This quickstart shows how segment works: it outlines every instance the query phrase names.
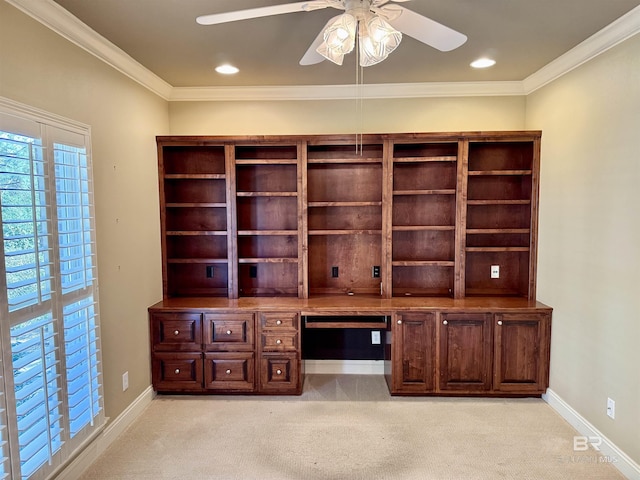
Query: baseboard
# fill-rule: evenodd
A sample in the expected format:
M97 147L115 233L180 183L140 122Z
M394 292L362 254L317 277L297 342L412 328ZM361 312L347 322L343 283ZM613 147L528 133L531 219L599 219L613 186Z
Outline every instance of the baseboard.
M55 477L56 480L75 480L80 477L85 470L93 463L97 460L100 455L131 425L151 402L156 395L151 386L145 390L79 454L76 458L59 473Z
M370 375L384 374L384 360L304 360L305 364L305 374L351 374Z
M608 457L614 460L612 463L625 477L631 480L640 480L640 465L637 463L621 450L610 440L605 436L594 426L576 411L551 389L541 397L573 427L583 436L592 437L596 437L601 440L600 449L600 454Z

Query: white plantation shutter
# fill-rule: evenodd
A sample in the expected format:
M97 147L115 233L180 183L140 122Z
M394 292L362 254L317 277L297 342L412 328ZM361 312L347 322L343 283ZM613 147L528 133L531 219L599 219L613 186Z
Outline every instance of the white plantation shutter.
M9 478L46 478L62 466L88 438L104 426L100 355L99 309L98 305L93 193L88 129L0 99L0 218L3 234L0 250L4 259L0 264L0 302L3 366L0 372L3 377L5 415L0 414L0 437L7 460L0 476L6 471Z

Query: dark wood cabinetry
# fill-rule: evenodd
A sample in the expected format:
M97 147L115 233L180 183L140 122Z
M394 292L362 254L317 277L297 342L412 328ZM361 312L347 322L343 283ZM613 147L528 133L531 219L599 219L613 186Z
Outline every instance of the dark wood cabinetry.
M391 391L397 394L538 394L547 386L550 308L535 303L540 132L472 132L366 135L358 139L343 135L208 137L158 137L163 281L164 302L150 309L154 387L160 391L300 393L302 382L300 315L336 315L336 304L345 315L382 315L393 317L388 332L388 378Z

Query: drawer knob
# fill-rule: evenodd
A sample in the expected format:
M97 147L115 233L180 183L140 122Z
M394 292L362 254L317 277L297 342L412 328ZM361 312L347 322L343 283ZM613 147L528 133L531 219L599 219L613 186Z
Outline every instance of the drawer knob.
M227 330L226 333L227 335L231 335L232 333L232 331L231 330Z
M282 321L281 320L277 320L276 323L276 325L281 325L282 323Z
M445 319L442 323L444 324L442 325L448 325L448 321L446 320Z
M177 374L181 373L180 372L180 369L175 369L174 373Z
M281 369L277 369L276 372L277 375L281 375L282 374L282 370Z
M276 344L280 345L282 342L282 340L281 339L277 339L276 342Z
M178 336L180 332L178 331L180 330L176 330L173 332L175 336Z
M497 322L497 323L500 327L503 323L501 320Z
M397 324L400 325L402 324L402 320L397 320Z
M232 373L231 369L228 369L224 372L228 375L230 375Z

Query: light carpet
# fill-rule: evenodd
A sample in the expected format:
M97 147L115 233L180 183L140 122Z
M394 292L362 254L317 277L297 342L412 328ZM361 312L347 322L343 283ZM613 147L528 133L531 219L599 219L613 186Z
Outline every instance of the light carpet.
M82 476L82 480L101 479L254 479L259 480L317 479L327 480L502 479L620 479L624 478L611 464L603 463L597 451L573 451L574 436L579 434L541 399L406 398L389 396L383 377L348 375L340 376L310 375L306 378L302 397L202 396L158 396L134 423Z

